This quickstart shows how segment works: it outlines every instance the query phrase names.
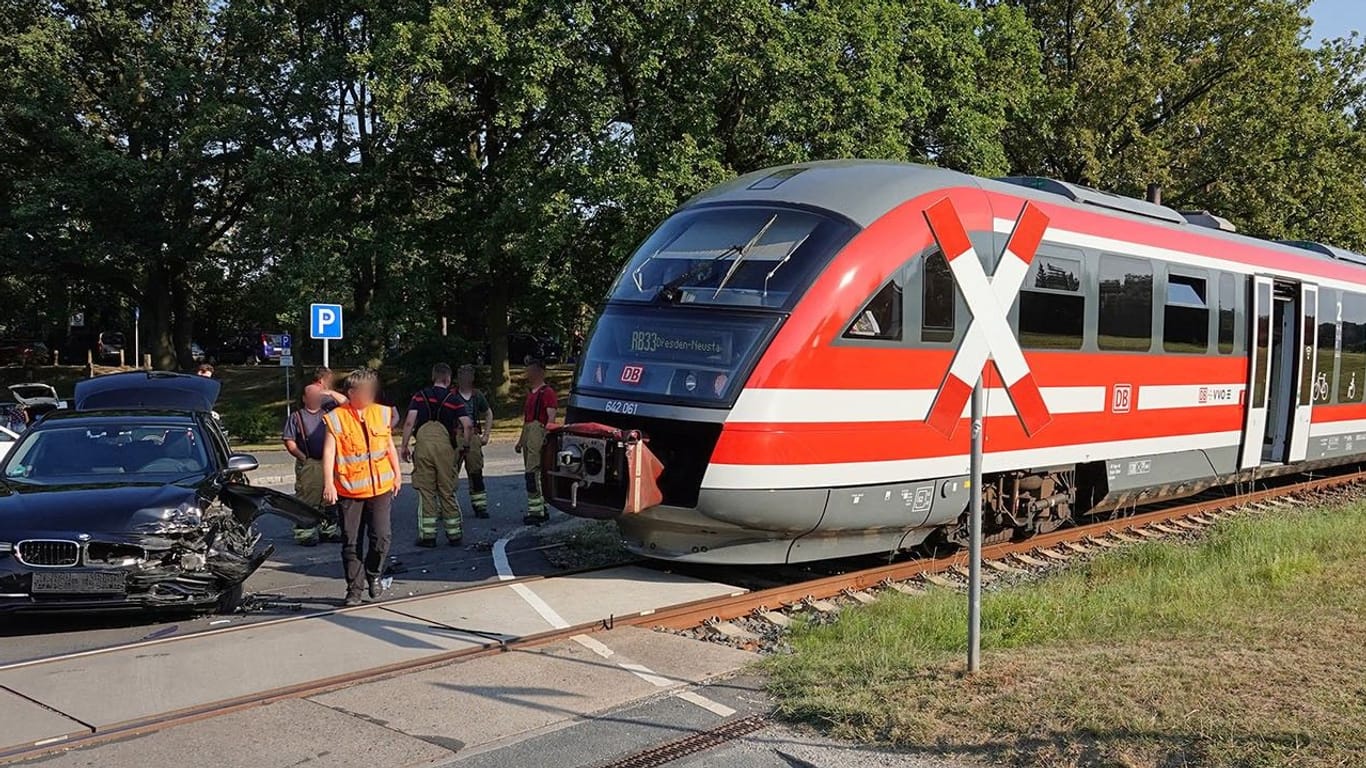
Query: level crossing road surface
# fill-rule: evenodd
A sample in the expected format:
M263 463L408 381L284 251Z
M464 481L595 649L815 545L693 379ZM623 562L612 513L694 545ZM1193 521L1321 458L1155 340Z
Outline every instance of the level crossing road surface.
M146 640L171 637L225 627L336 609L344 596L339 543L323 543L313 548L294 545L290 523L268 515L257 523L264 536L276 546L275 554L247 581L248 610L229 616L178 613L36 614L0 615L0 665ZM453 548L443 542L435 549L417 548L416 492L406 484L394 507L392 559L393 582L385 598L424 595L496 579L491 550L497 539L518 533L506 546L510 562L518 575L534 575L553 571L538 549L537 538L522 527L521 518L525 511L525 490L521 457L513 452L510 438L487 447L487 474L491 519L475 519L468 513L467 484L462 476L459 498L465 512L463 545ZM293 483L293 460L283 451L254 452L262 466L250 476L253 483L290 491Z

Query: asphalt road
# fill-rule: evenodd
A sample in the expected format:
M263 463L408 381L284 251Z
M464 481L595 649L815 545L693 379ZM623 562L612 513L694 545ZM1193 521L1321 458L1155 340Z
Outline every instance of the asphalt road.
M336 608L344 597L339 543L302 547L294 544L290 524L269 516L258 523L263 535L277 547L270 560L245 583L249 598L246 611L229 616L176 613L158 614L130 613L106 614L12 615L0 621L0 665L115 645ZM508 545L509 559L517 575L543 573L552 569L538 550L538 538L520 523L525 510L525 492L520 457L512 451L510 440L486 448L491 519L464 518L464 544L427 549L417 547L416 492L406 485L395 504L394 539L391 555L392 584L387 595L400 598L466 586L496 578L491 553L493 542L516 531L518 535ZM292 483L276 484L293 473L288 455L281 451L256 453L263 466L253 476L253 481L290 491ZM468 514L467 486L462 477L460 500Z

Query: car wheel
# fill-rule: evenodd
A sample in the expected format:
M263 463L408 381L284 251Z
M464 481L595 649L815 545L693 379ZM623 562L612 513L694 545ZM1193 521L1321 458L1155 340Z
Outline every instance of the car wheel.
M236 613L239 609L243 601L244 591L244 585L240 583L229 588L221 593L215 606L214 612L221 615L227 615Z

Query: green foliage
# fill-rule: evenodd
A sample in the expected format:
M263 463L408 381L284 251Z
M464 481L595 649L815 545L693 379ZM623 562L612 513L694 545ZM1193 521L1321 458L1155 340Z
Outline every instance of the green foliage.
M1366 49L1357 38L1308 47L1306 0L1194 3L1178 0L847 0L777 3L766 0L468 0L244 3L234 0L83 3L0 0L0 333L62 336L67 315L82 310L100 327L130 330L133 306L142 306L143 339L161 366L188 365L188 345L256 328L302 331L308 302L328 299L346 305L348 337L334 353L361 362L432 336L444 319L455 336L493 341L493 389L507 391L508 374L502 340L510 328L569 336L584 332L619 264L662 218L696 192L736 174L779 163L859 155L931 163L980 174L1037 173L1133 194L1158 181L1175 206L1213 209L1254 235L1308 237L1366 249Z

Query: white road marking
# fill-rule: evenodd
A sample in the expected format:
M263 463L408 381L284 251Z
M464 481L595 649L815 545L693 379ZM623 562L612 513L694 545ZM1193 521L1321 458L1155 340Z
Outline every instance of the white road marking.
M566 628L571 625L526 584L510 584L510 588L526 602L551 626L558 629ZM521 527L498 540L493 547L493 558L496 572L500 581L509 581L516 578L509 561L506 549L508 543L526 529ZM728 717L735 714L735 710L692 691L682 691L675 694L678 698L722 717ZM657 687L662 688L672 687L678 683L659 675L644 665L619 661L618 666ZM604 659L609 659L616 655L614 651L603 643L587 635L580 634L569 638Z
M642 665L622 662L619 666L635 674L642 679L658 687L669 687L675 684L674 682L657 674L652 670Z
M524 584L514 584L510 587L520 596L548 623L557 630L566 628L571 625L537 594Z
M603 658L610 658L615 654L609 647L592 637L580 634L570 637L573 641L588 649Z
M676 694L678 698L705 709L722 718L729 717L736 714L736 710L699 694L693 691L683 691Z
M511 568L506 549L508 543L525 529L520 528L511 532L506 536L496 541L492 550L493 560L496 572L500 581L512 580L516 578Z

